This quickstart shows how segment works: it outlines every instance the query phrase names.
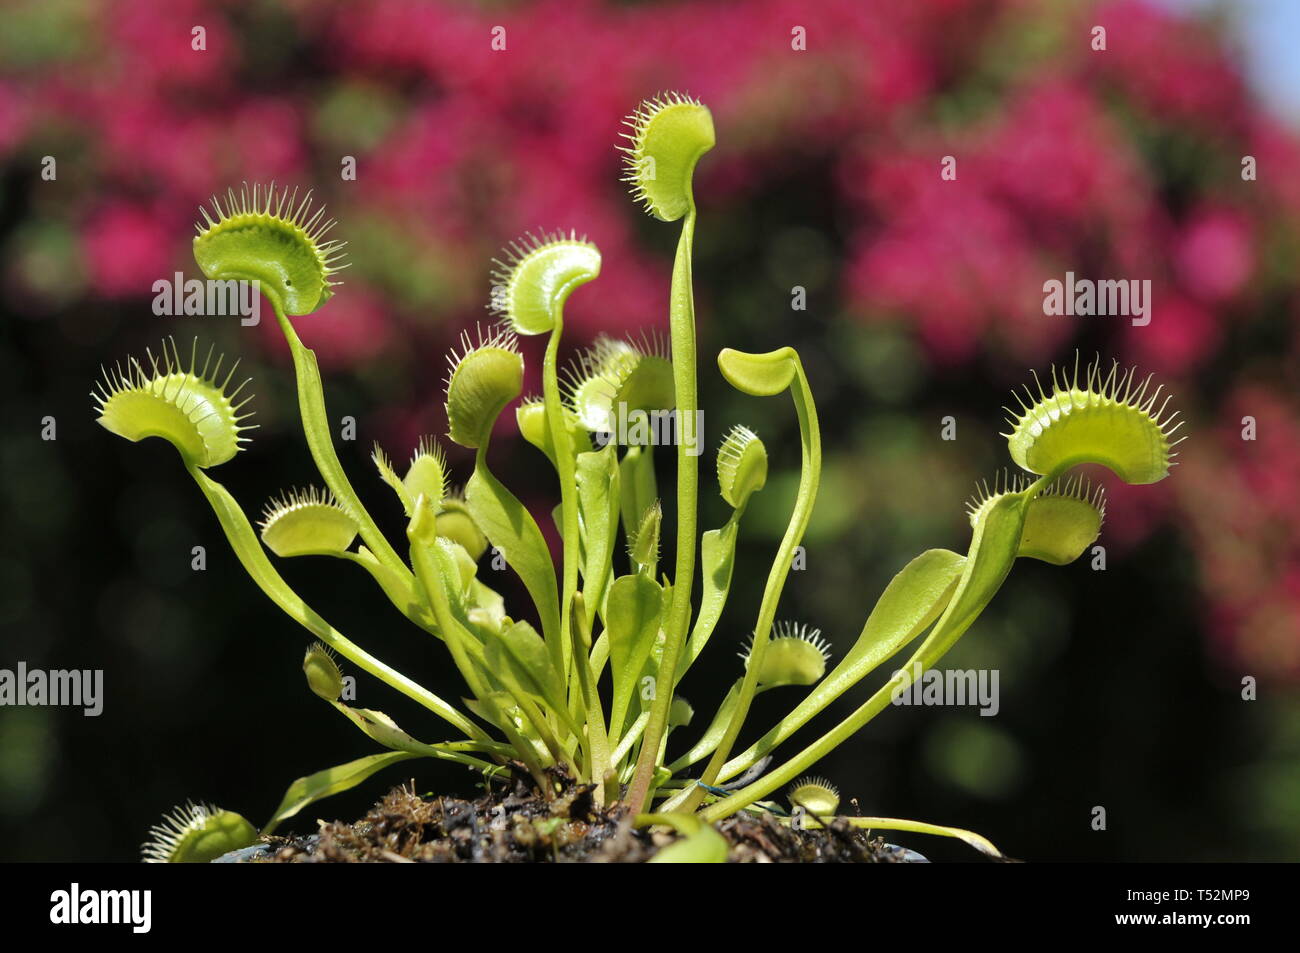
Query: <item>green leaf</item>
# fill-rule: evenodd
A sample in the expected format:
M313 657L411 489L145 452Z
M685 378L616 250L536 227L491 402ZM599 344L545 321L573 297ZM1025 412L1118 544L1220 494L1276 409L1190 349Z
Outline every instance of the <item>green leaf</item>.
M322 619L292 590L274 568L256 537L246 516L233 496L222 486L193 465L186 466L212 507L232 548L244 569L270 599L288 615L306 628L322 642L355 665L438 714L470 737L487 738L482 729L435 695L358 647Z
M500 753L500 744L495 742L460 742L440 744L429 744L419 741L400 728L392 718L382 711L367 709L352 708L344 703L335 701L330 703L373 740L387 748L417 756L427 757L455 762L482 771L489 772L495 769L493 765L466 752L487 750Z
M270 835L280 823L296 815L304 808L317 801L353 788L387 766L417 757L413 752L393 751L368 756L297 779L289 787L274 814L262 831L263 836Z
M671 827L682 837L657 852L647 863L726 863L729 851L729 845L725 838L710 825L703 822L695 815L683 813L637 815L637 826L662 825Z
M716 138L711 114L708 108L695 99L673 92L642 102L636 111L625 120L632 130L627 136L631 143L626 149L624 180L630 183L633 195L654 216L664 221L675 221L693 210L692 179L695 166L701 156L715 145Z
M1117 361L1106 375L1099 360L1089 365L1081 379L1077 363L1072 376L1053 368L1051 393L1046 393L1039 381L1036 395L1026 387L1026 400L1018 396L1023 413L1010 415L1011 431L1007 436L1011 456L1025 471L1054 477L1079 464L1092 463L1108 467L1128 484L1151 484L1167 477L1175 455L1172 448L1183 439L1170 440L1181 424L1173 425L1178 413L1166 413L1169 397L1162 403L1158 402L1163 385L1149 393L1151 377L1139 384L1134 367L1120 374Z
M677 677L679 681L702 652L719 620L726 603L733 574L739 526L739 511L736 511L724 526L719 529L707 531L702 537L701 560L703 575L701 606L686 651L679 664Z
M489 441L493 425L505 406L517 398L522 390L524 363L514 334L498 327L486 334L480 332L477 345L472 345L466 334L464 353L454 362L453 369L447 380L446 405L449 438L460 445L475 449L485 446ZM414 497L416 490L407 482L407 489ZM431 500L435 505L441 500Z
M741 773L774 749L846 691L925 630L945 609L966 563L966 558L948 550L932 549L916 557L891 580L870 614L856 643L829 674L776 726L746 751L732 759L719 774L719 779L725 781Z
M467 603L472 585L476 578L477 563L462 545L447 537L440 535L435 539L431 548L437 562L448 595L454 607L462 612L467 611Z
M611 443L601 450L577 454L576 473L579 512L583 539L583 592L590 619L601 605L612 573L612 556L619 515L619 484L620 476L615 445Z
M713 143L710 135L707 144L696 138L694 157L680 167L686 178L680 185L684 202L680 208L667 208L663 203L674 198L673 184L658 178L653 195L647 190L651 183L640 181L636 187L658 217L673 220L681 213L682 222L672 274L669 301L670 350L674 381L674 401L679 429L677 444L676 555L672 577L674 582L659 671L671 678L677 670L679 656L684 650L689 635L698 533L698 454L701 435L696 431L698 405L696 332L692 280L692 262L696 213L689 177L698 156ZM672 691L666 689L656 693L626 800L634 812L645 807L658 767L658 760L672 701ZM695 137L683 126L681 140L670 131L676 122L654 123L655 116L665 116L658 103L639 113L634 151L638 160L650 158L658 171L689 154L678 151ZM650 171L639 167L637 177L645 177ZM674 98L674 113L685 101Z
M335 702L335 706L370 738L387 748L420 755L426 754L424 749L430 746L423 745L399 727L393 719L382 711L353 708L340 702Z
M544 538L533 517L512 493L499 482L480 461L465 487L466 503L475 522L523 582L538 611L545 640L548 646L556 646L563 634L560 630L559 596L554 564Z
M210 805L189 803L177 807L158 824L151 828L149 839L142 847L142 858L147 863L208 863L227 853L249 847L256 843L259 836L257 831L242 815Z
M294 364L304 436L319 473L334 496L358 521L360 535L375 557L392 571L404 577L409 577L410 572L363 505L359 496L349 481L335 450L330 420L325 403L323 385L317 360L313 351L302 344L291 322L277 305L276 316L290 349Z
M663 604L663 591L660 585L641 573L618 577L610 587L606 616L611 666L614 688L611 716L611 733L621 734L628 708L640 676L658 635Z
M461 569L452 551L463 548L437 535L435 515L428 499L421 495L415 502L414 511L407 528L411 561L424 600L435 618L454 663L473 694L480 697L490 689L479 671L484 668L482 647L468 627L468 616L463 612L465 589Z
M633 570L653 578L657 575L662 517L662 508L659 501L655 501L641 517L635 530L628 534L628 548Z
M711 821L717 821L768 795L794 779L859 730L890 703L894 693L910 685L916 673L933 666L970 626L995 595L1014 564L1023 530L1028 502L1041 490L1038 482L1022 492L1004 495L991 502L977 523L962 574L952 598L929 635L901 670L854 712L795 756L740 790L704 809L702 816Z
M246 183L237 195L232 188L224 198L213 197L211 214L206 208L201 209L204 218L193 244L193 257L208 279L221 280L239 279L259 282L261 291L276 305L292 315L311 314L332 296L333 276L341 265L342 242L323 239L324 230L316 225L325 220L323 206L312 207L309 195L300 202L285 190L254 184L251 193Z
M636 445L628 448L619 464L620 470L620 511L625 532L631 535L635 530L640 517L658 498L658 494L654 466L652 445Z
M976 528L962 574L952 600L917 654L927 656L926 664L932 664L965 632L992 599L1011 570L1018 553L1029 503L1039 490L1037 484L1023 492L1005 495L991 504Z
M774 396L788 389L799 420L801 451L800 483L789 523L769 572L753 633L753 643L746 661L746 670L735 711L723 737L701 776L702 785L713 785L731 753L749 712L752 700L759 687L760 677L766 670L764 662L776 613L796 550L808 526L820 483L821 465L821 440L815 402L798 353L793 348L787 347L764 354L750 354L725 348L718 356L719 368L734 387L755 396ZM704 787L691 792L685 806L689 809L698 808Z
M564 709L563 681L559 672L555 670L545 642L527 621L518 621L503 631L499 637L489 639L486 646L486 656L489 667L507 686L541 700L557 712Z
M1103 496L1100 487L1093 493L1087 483L1076 478L1054 483L1029 504L1019 550L1019 556L1033 558L1056 565L1067 565L1081 556L1098 537L1104 518Z
M798 355L792 347L784 347L773 351L759 354L739 351L725 347L719 354L717 360L721 373L731 386L751 396L776 396L790 388L800 368Z
M497 290L491 306L518 334L534 335L548 332L561 325L564 304L575 289L599 276L601 267L601 253L593 243L557 235L527 236L516 241L504 254L494 275Z

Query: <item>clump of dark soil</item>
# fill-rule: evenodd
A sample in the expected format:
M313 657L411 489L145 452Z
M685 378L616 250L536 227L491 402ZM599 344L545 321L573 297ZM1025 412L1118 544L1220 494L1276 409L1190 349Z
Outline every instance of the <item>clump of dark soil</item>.
M270 844L238 859L258 862L309 863L433 862L438 863L644 863L676 835L631 828L622 809L606 810L595 806L592 786L575 786L549 802L521 782L508 792L490 792L475 800L417 795L411 787L394 788L356 823L320 822L319 833L310 837L272 838ZM740 814L724 821L717 827L731 845L729 861L743 863L890 863L916 857L840 820L823 830L795 830L768 814Z

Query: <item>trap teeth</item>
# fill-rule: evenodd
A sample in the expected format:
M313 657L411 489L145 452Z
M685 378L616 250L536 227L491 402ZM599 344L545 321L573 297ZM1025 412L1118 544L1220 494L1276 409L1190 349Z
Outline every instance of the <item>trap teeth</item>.
M494 263L489 310L520 335L535 335L551 331L559 320L565 301L575 288L599 276L601 265L600 252L594 244L570 231L567 236L560 232L536 234L530 233L509 245Z
M751 495L765 487L768 465L766 449L760 438L749 428L737 425L728 432L718 451L716 468L722 497L735 509L743 508Z
M268 548L281 557L308 555L339 555L347 551L354 541L359 530L358 520L334 499L330 491L310 487L288 491L267 504L260 527L261 539Z
M976 492L967 501L966 508L972 528L976 526L988 507L999 498L1008 494L1023 492L1029 484L1028 478L1023 474L1012 474L1005 468L994 476L992 484L987 480L982 480L977 486Z
M431 437L422 437L413 455L403 481L403 485L410 500L415 502L422 494L436 510L446 496L449 483L448 471L445 455L441 447Z
M1168 412L1169 396L1160 402L1163 386L1151 390L1151 376L1139 381L1134 368L1121 373L1117 361L1103 374L1099 360L1087 366L1081 378L1077 361L1072 375L1053 368L1050 391L1034 373L1034 389L1026 388L1024 397L1016 396L1021 412L1010 412L1011 431L1006 435L1012 458L1022 468L1036 474L1053 476L1081 463L1096 463L1107 467L1128 484L1150 484L1165 478L1171 465L1173 422L1177 414Z
M125 368L120 364L106 370L92 394L100 424L111 432L134 442L150 437L162 437L174 445L188 463L205 469L231 460L247 441L244 432L252 428L245 423L252 413L240 413L252 395L240 396L248 380L228 390L239 362L233 363L222 378L223 357L218 356L215 361L210 347L200 368L195 341L187 364L180 356L174 340L165 339L159 356L147 350L145 362L130 357Z
M711 112L700 101L673 91L645 101L624 121L629 130L623 134L629 145L618 148L624 153L624 180L629 186L633 198L644 205L647 212L664 221L674 221L683 217L692 206L691 181L696 162L716 143Z
M1083 477L1077 475L1056 480L1041 490L1026 506L1025 519L1017 552L1017 556L1032 558L1058 565L1064 565L1074 561L1097 539L1105 517L1105 493L1100 485L1095 487ZM1011 493L1023 493L1029 486L1029 479L1022 474L1009 474L1003 471L992 483L983 480L977 493L967 504L972 529L977 528L991 506L998 500Z
M643 333L639 340L614 338L602 335L567 368L562 387L567 406L585 429L595 432L617 432L617 419L639 412L651 413L672 409L675 405L675 393L671 362L667 356L667 345L656 335Z
M147 863L205 863L231 851L250 846L258 841L258 833L247 820L238 814L207 804L189 802L176 808L150 829L148 841L142 846L142 859Z
M787 798L793 810L803 809L815 818L820 817L833 816L838 807L840 800L838 789L823 777L809 776L796 781L789 790Z
M325 217L324 205L313 205L310 191L299 200L297 190L276 189L274 182L268 186L243 184L238 192L229 188L224 198L213 195L210 209L202 206L193 249L196 262L208 279L257 281L261 289L287 315L308 315L330 299L337 282L332 277L347 266L344 254L346 242L326 238L336 221Z
M814 684L823 677L830 654L830 643L821 637L820 630L803 624L791 622L778 622L772 626L772 634L762 654L760 671L757 677L759 684L769 687L792 685L807 686ZM753 636L740 656L748 671L753 655Z
M304 657L303 668L309 687L313 693L327 701L334 702L342 695L344 687L343 675L334 652L322 643L318 642L308 647Z

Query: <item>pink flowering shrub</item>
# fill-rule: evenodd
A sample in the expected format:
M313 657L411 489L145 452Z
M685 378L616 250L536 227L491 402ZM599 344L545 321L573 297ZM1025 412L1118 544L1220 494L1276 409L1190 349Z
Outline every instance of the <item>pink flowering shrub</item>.
M605 251L605 271L569 315L575 335L661 321L668 253L654 246L617 185L617 157L608 147L627 105L660 88L684 88L709 102L728 147L700 171L699 193L743 229L749 199L782 184L794 169L819 168L834 220L816 222L838 245L828 307L836 321L902 327L933 366L952 368L994 358L1020 366L1068 359L1082 341L1161 374L1182 397L1192 422L1176 491L1112 522L1145 533L1171 519L1190 529L1208 611L1224 656L1278 666L1300 677L1300 507L1295 494L1300 412L1295 395L1300 306L1295 265L1300 246L1300 142L1255 104L1223 42L1208 28L1137 0L1074 5L1011 0L950 0L625 4L580 0L482 6L424 0L255 4L200 0L14 5L50 42L0 55L0 161L28 176L46 153L60 157L58 189L43 190L26 215L72 229L78 241L25 248L42 230L21 232L3 280L38 312L44 285L26 270L59 254L80 303L147 300L151 281L184 267L189 251L175 241L211 190L246 180L315 185L352 238L355 264L337 301L302 330L327 365L372 366L413 345L441 354L452 330L480 317L486 268L499 236L563 224L587 233ZM1042 281L1064 275L1152 279L1152 323L1044 316ZM413 377L414 403L433 405L439 374ZM711 307L709 280L702 281L701 322L733 318ZM389 424L403 433L430 427L401 409ZM1242 416L1258 418L1258 440L1240 440ZM1108 28L1107 50L1089 48L1094 23ZM357 182L339 179L343 156L356 157ZM190 49L193 26L206 29L206 51ZM942 157L955 158L957 179L940 179ZM1244 156L1255 158L1258 180L1242 181ZM505 27L506 50L491 49L492 27ZM792 50L793 28L805 30L807 51ZM45 307L68 307L66 288Z

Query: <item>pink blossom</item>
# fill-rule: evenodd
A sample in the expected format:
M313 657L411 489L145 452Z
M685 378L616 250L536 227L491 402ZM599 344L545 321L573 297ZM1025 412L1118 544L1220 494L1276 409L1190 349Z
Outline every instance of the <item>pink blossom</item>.
M1219 317L1202 305L1177 294L1166 296L1163 286L1153 285L1151 321L1142 327L1127 322L1124 327L1125 356L1145 372L1154 372L1163 379L1183 376L1194 371L1209 358L1222 336Z
M358 283L349 283L335 289L336 293L313 314L293 318L294 326L304 344L315 351L323 369L334 369L361 366L380 357L390 345L393 329L383 301ZM259 324L265 338L274 350L284 353L288 350L276 321L272 318ZM270 307L264 303L263 315L272 315Z
M1193 216L1180 234L1174 254L1180 279L1185 287L1199 299L1213 303L1231 298L1249 279L1253 266L1251 241L1246 224L1240 216L1223 210L1205 209Z
M105 204L88 219L81 229L83 256L90 270L90 279L97 294L110 298L147 298L155 281L169 276L174 237L171 223L163 221L147 206L121 200L114 200Z

